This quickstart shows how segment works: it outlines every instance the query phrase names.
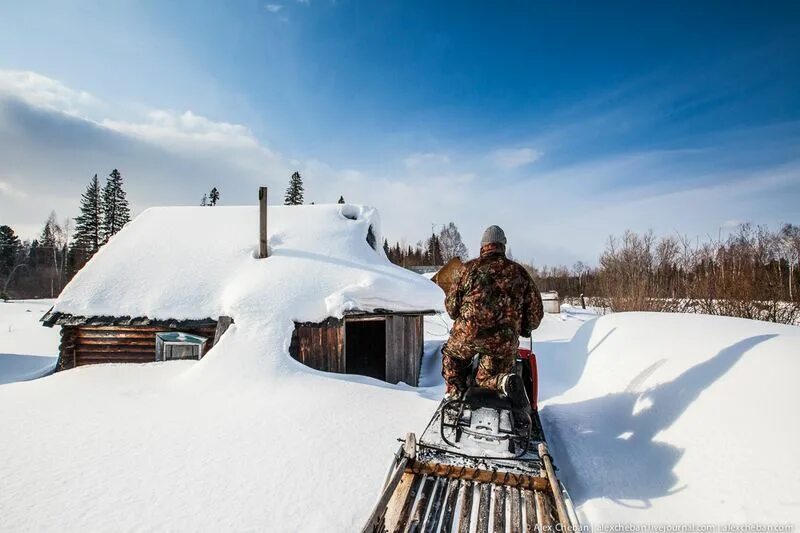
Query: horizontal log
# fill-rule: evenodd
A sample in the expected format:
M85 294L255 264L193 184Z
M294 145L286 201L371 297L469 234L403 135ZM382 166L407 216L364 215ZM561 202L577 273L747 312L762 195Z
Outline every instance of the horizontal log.
M76 360L99 362L122 362L127 361L150 362L154 362L155 360L154 356L138 355L134 355L104 356L96 354L76 354Z
M76 359L75 366L86 366L100 364L143 364L155 362L151 360L94 360Z
M130 353L153 354L155 357L155 348L144 347L142 346L130 346L126 345L122 346L116 346L104 345L103 346L78 344L75 348L79 353L107 353L111 354L122 353Z
M130 339L151 340L155 343L156 333L162 333L160 332L82 332L77 335L76 339ZM214 337L214 332L183 332L188 334L197 335L206 338L210 342L212 342Z
M156 357L152 356L131 354L114 356L106 356L95 354L76 354L76 359L81 361L104 362L123 362L127 361L148 362L154 362Z
M213 333L216 329L216 325L210 325L193 328L172 328L164 326L80 326L76 329L81 332L150 332L155 333L159 332L180 331L187 332L200 331Z
M151 348L155 349L155 339L131 338L107 338L101 339L89 337L82 337L75 343L80 345L95 346L101 346L105 345L110 346L136 346L144 348Z
M417 461L411 461L406 470L418 474L424 474L458 479L462 479L484 483L492 483L500 485L527 489L540 491L549 489L549 482L545 478L507 472L495 471L467 467Z

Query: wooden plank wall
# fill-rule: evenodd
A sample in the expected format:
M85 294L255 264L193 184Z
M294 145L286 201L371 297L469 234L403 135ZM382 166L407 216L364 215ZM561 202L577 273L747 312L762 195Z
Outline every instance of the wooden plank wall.
M61 333L60 355L57 371L84 365L102 363L142 363L155 361L155 335L160 332L171 331L170 328L151 326L63 326ZM202 336L208 339L205 348L207 352L213 345L216 325L211 325L179 330L188 333Z
M392 383L404 382L414 386L418 386L424 336L422 315L385 315L374 319L385 320L386 328L386 381ZM296 324L289 350L293 358L314 369L343 374L346 370L346 339L344 322L336 319L329 319L321 323L308 323ZM352 320L366 320L363 316Z
M338 373L344 373L346 368L345 363L345 330L343 321L331 318L321 323L305 323L297 324L293 333L290 346L290 354L293 358L310 367L319 370Z
M418 386L424 337L423 324L423 317L419 315L393 315L386 317L387 330L386 339L386 381L392 383L397 383L401 381L413 386Z

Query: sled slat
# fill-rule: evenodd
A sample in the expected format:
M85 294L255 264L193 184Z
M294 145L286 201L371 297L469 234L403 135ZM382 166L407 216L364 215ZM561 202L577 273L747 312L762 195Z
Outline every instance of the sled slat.
M472 508L473 490L473 483L465 481L462 490L460 514L458 532L461 533L469 533Z
M532 533L535 531L536 521L536 515L535 508L533 491L528 490L524 490L523 493L525 509L525 526L526 532Z
M546 503L544 498L544 494L540 491L535 491L534 494L537 522L537 527L539 527L541 531L549 531L552 527L552 521L549 515L549 511L546 507Z
M496 531L505 532L505 517L506 513L505 498L505 491L503 486L499 485L495 485L493 488L494 512L493 517L493 530Z
M444 497L444 493L446 488L446 478L438 477L436 480L431 499L430 509L424 523L424 533L435 533L439 522L439 518Z
M407 531L410 533L414 533L420 531L424 520L429 501L435 482L434 478L425 476L422 482L422 486L420 490L420 494L411 520Z
M510 494L510 512L509 517L510 533L521 533L521 512L520 491L516 488L511 488L507 490Z
M448 493L446 498L442 520L442 524L441 531L444 533L449 533L452 529L453 522L457 499L462 483L460 480L455 479L451 479L448 484Z
M491 489L489 484L484 483L480 485L479 500L478 517L476 531L478 533L487 533L489 528L490 507Z

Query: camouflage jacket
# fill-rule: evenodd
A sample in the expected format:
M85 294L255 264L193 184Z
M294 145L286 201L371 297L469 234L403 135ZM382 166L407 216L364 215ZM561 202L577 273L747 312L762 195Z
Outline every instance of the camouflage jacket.
M512 330L518 335L527 336L538 327L543 316L543 307L540 293L529 274L522 266L506 257L503 247L486 246L481 251L480 257L466 263L457 283L453 285L446 299L446 310L456 323L453 331L465 336L475 338L491 335L502 330Z

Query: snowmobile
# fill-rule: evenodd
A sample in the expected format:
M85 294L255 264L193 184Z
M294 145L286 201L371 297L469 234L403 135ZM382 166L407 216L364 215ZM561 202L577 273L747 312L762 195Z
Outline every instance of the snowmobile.
M537 410L538 382L536 360L532 350L521 349L515 370L526 385L532 408L516 406L502 393L471 385L461 397L442 401L419 439L412 433L407 434L388 471L382 492L362 533L405 532L514 532L579 531L580 527L571 498L556 476Z

